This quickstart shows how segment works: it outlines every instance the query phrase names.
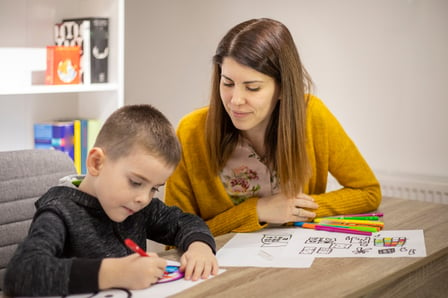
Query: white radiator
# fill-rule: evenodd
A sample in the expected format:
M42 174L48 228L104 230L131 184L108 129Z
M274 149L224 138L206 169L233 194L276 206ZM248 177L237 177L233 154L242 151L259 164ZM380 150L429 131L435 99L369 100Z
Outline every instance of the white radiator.
M411 175L381 174L376 173L376 175L380 183L383 197L393 197L430 202L437 203L448 204L448 178L434 177ZM327 191L338 189L340 186L336 180L331 176L329 176L327 188Z

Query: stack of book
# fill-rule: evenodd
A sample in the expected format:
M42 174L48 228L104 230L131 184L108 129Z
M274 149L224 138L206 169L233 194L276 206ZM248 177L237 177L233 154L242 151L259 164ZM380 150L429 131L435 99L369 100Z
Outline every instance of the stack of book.
M99 120L93 119L76 119L72 120L60 120L35 123L34 126L34 148L39 149L51 149L63 151L72 158L78 174L83 174L87 173L85 161L89 150L92 148L101 125Z
M63 19L61 23L55 24L54 29L54 38L56 48L60 48L78 46L80 47L80 81L82 84L101 83L108 83L108 68L109 46L109 19L100 17L92 17L89 18Z

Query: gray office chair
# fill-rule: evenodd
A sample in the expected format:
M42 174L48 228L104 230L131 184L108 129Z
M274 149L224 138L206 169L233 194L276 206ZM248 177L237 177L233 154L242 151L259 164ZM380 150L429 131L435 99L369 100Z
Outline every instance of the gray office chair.
M57 185L61 177L77 173L76 172L73 162L68 155L60 151L52 150L21 150L17 151L10 151L0 152L0 297L2 292L5 269L9 261L16 249L18 245L26 236L35 210L34 202L52 186Z

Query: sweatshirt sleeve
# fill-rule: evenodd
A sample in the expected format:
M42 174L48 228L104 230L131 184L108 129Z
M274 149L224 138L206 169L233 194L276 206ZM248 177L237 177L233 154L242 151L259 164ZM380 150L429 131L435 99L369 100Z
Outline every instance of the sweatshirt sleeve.
M341 214L347 214L368 212L377 209L381 202L381 191L379 183L371 169L355 144L345 131L337 119L326 107L320 100L314 98L309 111L308 132L308 137L310 144L308 153L313 165L313 174L309 186L309 192L320 206L317 212L317 217ZM340 189L329 192L325 192L328 172L332 174L342 187Z
M8 264L5 276L4 291L5 295L10 296L61 296L71 294L93 292L98 290L98 275L101 259L92 259L88 260L67 258L62 257L64 250L66 239L64 223L58 215L52 212L42 212L35 217L31 225L28 236L25 239L19 246L13 257Z
M169 245L173 245L179 248L183 251L186 251L191 243L196 241L200 241L208 244L214 253L216 253L216 247L214 239L209 229L202 219L196 215L184 212L180 208L173 206L168 206L158 199L153 199L147 210L146 218L148 219L146 223L148 234L152 240Z

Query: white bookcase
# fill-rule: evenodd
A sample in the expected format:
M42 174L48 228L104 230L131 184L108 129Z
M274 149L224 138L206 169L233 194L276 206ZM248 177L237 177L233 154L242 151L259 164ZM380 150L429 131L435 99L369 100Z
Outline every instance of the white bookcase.
M8 52L17 48L43 48L54 43L53 34L53 25L65 18L96 17L109 17L109 46L108 83L101 84L57 85L31 84L30 74L25 74L22 82L30 82L21 84L22 78L13 76L8 73L17 64L17 57L1 57L2 61L7 61L5 65L0 65L0 78L5 78L0 83L0 151L30 149L34 147L33 123L37 122L63 118L96 118L103 121L116 109L124 105L124 0L0 0L0 51ZM8 82L9 77L12 81Z

